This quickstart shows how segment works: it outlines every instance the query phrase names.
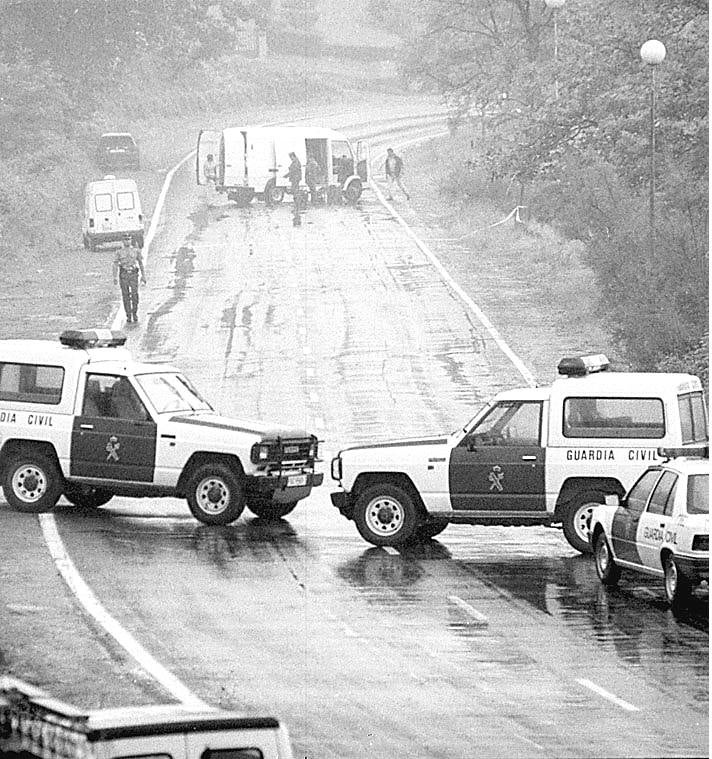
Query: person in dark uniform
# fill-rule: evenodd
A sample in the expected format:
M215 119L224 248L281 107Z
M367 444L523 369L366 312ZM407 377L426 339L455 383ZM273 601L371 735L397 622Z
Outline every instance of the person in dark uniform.
M323 183L323 176L321 167L313 155L309 153L305 169L305 182L309 188L310 200L315 205L318 201L318 188L319 184Z
M284 176L289 179L291 192L294 200L293 205L293 225L297 226L301 225L301 214L304 205L304 201L300 188L300 184L302 180L302 166L300 160L294 152L290 152L289 155L291 161L288 172Z
M139 300L139 272L141 279L141 283L146 285L146 278L141 250L133 245L131 238L125 238L121 248L117 250L113 264L113 276L114 284L120 283L123 302L127 323L138 323L137 312Z

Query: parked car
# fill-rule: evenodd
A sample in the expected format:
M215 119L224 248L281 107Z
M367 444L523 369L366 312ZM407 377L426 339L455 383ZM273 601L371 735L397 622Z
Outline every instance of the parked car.
M100 167L105 170L130 169L140 169L139 149L134 139L130 133L108 132L101 135L97 150L97 162Z
M696 452L690 449L661 450L659 454L672 456L663 463L648 467L622 499L615 495L607 495L605 504L594 508L591 517L589 538L594 551L596 570L602 583L609 586L617 585L622 568L662 578L667 599L673 607L683 605L688 599L694 587L709 579L709 449L705 447Z

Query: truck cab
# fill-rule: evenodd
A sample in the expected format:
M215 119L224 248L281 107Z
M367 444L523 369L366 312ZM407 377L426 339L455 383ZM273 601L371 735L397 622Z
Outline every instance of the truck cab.
M377 545L394 545L439 534L451 523L514 525L561 525L568 543L581 552L589 552L588 527L592 509L609 495L622 495L645 467L658 461L658 447L697 446L708 441L707 415L700 379L684 374L610 372L607 357L600 355L563 359L557 368L561 377L547 387L513 389L499 394L462 428L451 434L428 439L397 441L345 448L332 462L332 476L340 486L331 500L343 515L354 520L363 538Z
M290 513L324 478L313 471L318 453L317 438L305 431L262 422L235 419L219 416L180 370L169 365L140 363L124 348L126 335L108 330L65 330L58 342L42 340L0 340L0 480L7 502L18 511L39 512L51 509L62 494L76 506L99 507L116 495L136 497L183 496L197 519L208 524L227 524L239 518L245 506L264 519L278 519Z

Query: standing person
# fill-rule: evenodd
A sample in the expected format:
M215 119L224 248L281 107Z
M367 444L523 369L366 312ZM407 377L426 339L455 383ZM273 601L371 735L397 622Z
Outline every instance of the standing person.
M316 204L318 197L318 184L323 181L321 168L314 155L309 153L305 169L305 181L309 189L310 197L312 204Z
M203 173L206 187L204 199L209 206L210 198L214 193L217 182L217 166L214 160L213 154L208 154L203 167Z
M387 200L393 200L393 189L396 185L405 196L408 201L410 196L403 186L401 180L401 176L403 169L403 160L396 154L392 148L387 148L387 156L385 164L386 174L389 194Z
M204 178L207 184L217 185L217 165L215 164L213 154L208 154L203 169Z
M138 323L137 313L139 298L139 272L141 276L141 283L146 285L146 279L141 250L133 245L131 237L123 240L123 246L116 253L112 267L114 284L120 283L123 302L127 323Z
M300 160L294 152L290 152L289 156L291 160L288 171L284 176L284 177L289 179L291 192L295 197L298 191L302 178L302 166Z

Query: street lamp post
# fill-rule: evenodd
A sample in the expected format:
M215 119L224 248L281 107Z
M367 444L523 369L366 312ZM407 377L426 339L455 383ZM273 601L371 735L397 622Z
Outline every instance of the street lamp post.
M554 33L554 53L555 75L555 99L558 100L559 96L558 69L558 36L557 11L563 7L566 0L544 0L545 6L552 10Z
M656 103L656 89L655 72L657 65L663 62L666 55L666 49L662 42L655 40L648 40L641 46L640 53L641 58L651 69L650 114L650 191L649 208L650 246L651 262L655 260L656 246L655 195L656 173L655 159L656 145L655 123L656 117L655 111Z

